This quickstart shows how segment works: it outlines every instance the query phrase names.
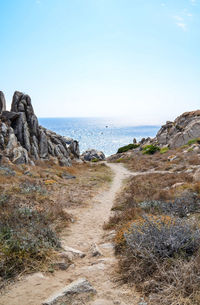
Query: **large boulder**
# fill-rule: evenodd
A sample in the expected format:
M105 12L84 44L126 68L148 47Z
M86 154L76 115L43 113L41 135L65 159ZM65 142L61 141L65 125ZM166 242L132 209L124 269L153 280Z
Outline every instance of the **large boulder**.
M86 161L93 161L97 160L101 161L105 160L105 156L103 152L102 151L98 151L94 149L90 149L84 152L83 153L81 156L82 159Z
M166 122L166 124L162 126L160 130L158 132L156 137L154 141L161 145L167 145L172 148L176 148L184 145L188 143L189 140L194 139L200 137L200 110L196 110L198 111L186 112L184 113L180 116L176 118L174 122Z
M71 159L78 159L80 154L79 151L79 146L78 142L68 138L63 137L39 125L38 120L36 116L31 102L31 98L27 95L18 91L17 90L14 94L11 107L11 111L5 111L5 99L3 93L0 91L0 106L2 105L0 113L0 149L4 151L6 156L14 163L32 163L33 161L42 159L47 160L54 158L63 166L71 166Z

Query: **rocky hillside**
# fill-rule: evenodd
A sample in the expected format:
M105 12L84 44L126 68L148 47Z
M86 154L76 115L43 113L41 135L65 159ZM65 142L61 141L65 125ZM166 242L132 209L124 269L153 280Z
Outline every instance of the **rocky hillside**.
M195 139L200 137L200 110L195 110L197 111L186 112L176 118L173 122L171 121L167 121L165 125L164 124L158 132L155 138L151 139L152 138L144 138L138 143L141 145L157 144L160 146L167 146L170 148L176 148L184 145L188 143L188 141Z
M71 159L79 159L79 145L77 141L66 137L61 136L39 125L37 117L34 112L30 97L23 93L16 91L14 94L11 107L11 111L6 111L6 101L3 92L0 91L0 142L1 158L5 157L15 164L21 164L25 163L33 164L37 160L48 160L52 159L54 162L64 166L71 166Z
M174 148L187 144L189 140L200 137L200 110L196 110L198 111L187 112L183 113L183 114L176 118L174 122L166 122L166 124L162 126L158 133L157 134L156 139L159 144L164 145L169 145L169 147Z

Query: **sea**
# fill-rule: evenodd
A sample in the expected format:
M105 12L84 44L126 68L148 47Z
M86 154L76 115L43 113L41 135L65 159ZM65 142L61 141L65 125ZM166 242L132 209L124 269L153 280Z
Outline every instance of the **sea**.
M135 137L138 141L145 137L154 137L161 126L134 126L134 121L132 124L124 122L118 121L116 119L108 118L39 118L39 123L46 128L55 132L63 136L69 137L79 141L80 149L81 153L86 150L92 148L103 151L106 156L116 153L119 147L132 143Z

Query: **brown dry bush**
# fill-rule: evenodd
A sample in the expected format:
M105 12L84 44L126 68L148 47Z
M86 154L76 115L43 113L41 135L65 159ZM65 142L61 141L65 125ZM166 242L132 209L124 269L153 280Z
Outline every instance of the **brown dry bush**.
M155 277L151 280L151 284L145 283L143 287L144 291L148 293L150 288L149 305L199 305L200 303L200 256L196 255L189 261L184 261L180 259L172 261L163 265L154 276ZM154 289L156 291L153 293Z
M121 248L121 252L119 265L120 269L120 277L125 282L134 283L138 291L148 298L148 304L157 305L188 304L199 304L200 290L200 258L198 254L200 233L198 228L194 225L167 217L157 218L155 216L146 218L142 221L137 221L131 225L122 233L125 239L126 245Z
M128 222L132 220L137 219L142 212L142 210L140 209L135 206L136 207L130 207L124 210L120 211L118 211L116 210L114 214L110 217L108 222L104 224L103 228L105 229L103 230L107 230L115 228L122 226Z

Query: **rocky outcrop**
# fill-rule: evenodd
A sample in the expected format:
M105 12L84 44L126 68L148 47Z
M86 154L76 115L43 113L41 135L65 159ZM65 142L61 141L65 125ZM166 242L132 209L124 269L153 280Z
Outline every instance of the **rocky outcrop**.
M48 160L53 158L63 166L71 166L71 160L75 158L79 158L79 146L78 142L72 139L61 136L39 125L37 117L34 112L30 97L27 95L17 91L14 94L11 107L11 111L5 111L5 99L3 93L0 91L0 111L2 108L0 119L0 148L3 152L5 156L9 158L12 162L17 164L26 163L32 163L37 160Z
M94 161L98 160L101 161L105 160L105 156L103 152L102 151L98 151L94 149L90 149L92 150L88 150L84 152L81 156L82 159L86 161Z
M167 145L172 148L176 148L183 145L187 144L189 140L194 139L200 137L200 110L196 110L198 111L187 112L176 118L174 122L167 121L165 125L164 124L158 132L156 137L154 140L158 142L158 144L163 145Z

